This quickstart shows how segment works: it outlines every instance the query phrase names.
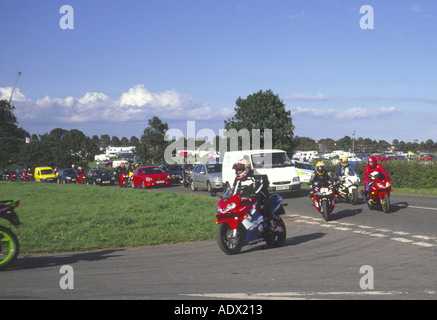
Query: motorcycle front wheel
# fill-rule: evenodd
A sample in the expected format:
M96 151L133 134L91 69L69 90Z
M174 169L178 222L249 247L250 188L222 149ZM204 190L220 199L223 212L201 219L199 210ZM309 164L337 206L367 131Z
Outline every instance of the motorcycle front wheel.
M230 226L226 223L220 223L216 231L216 236L217 242L219 246L222 251L229 255L238 254L240 251L244 243L244 238L245 232L244 227L240 224L237 229L236 233L234 235L234 230L230 228Z
M383 197L382 201L381 202L382 208L385 213L389 213L390 211L390 199L388 194L384 194Z
M330 218L330 213L328 203L327 201L322 201L322 210L323 210L322 214L324 218L325 221L328 222Z
M19 251L19 243L17 238L13 232L8 228L0 226L0 270L4 270L10 266L14 262L18 255Z

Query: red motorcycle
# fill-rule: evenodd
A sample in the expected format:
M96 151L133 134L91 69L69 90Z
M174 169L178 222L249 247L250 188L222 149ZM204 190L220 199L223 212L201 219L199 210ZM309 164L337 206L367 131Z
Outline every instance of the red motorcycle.
M376 171L370 174L369 178L373 181L369 182L370 186L370 191L366 195L367 204L370 210L377 209L382 209L386 213L390 213L390 193L392 189L391 186L391 179L386 175L380 172Z
M119 186L122 187L127 187L129 184L129 174L127 173L121 173L119 179Z
M27 171L23 172L23 180L21 181L28 182L32 180L32 175L33 177L32 173L28 172L30 171Z
M278 247L282 246L286 239L286 228L284 222L279 216L285 213L282 203L282 197L277 194L273 194L263 202L268 201L268 207L271 213L274 218L273 222L267 221L261 213L256 198L252 195L245 196L243 191L237 191L233 188L228 188L220 200L217 205L216 223L218 226L216 233L216 238L219 246L222 251L230 255L239 253L243 246L260 242L265 241L269 248Z
M85 176L86 175L84 171L78 171L77 174L77 183L79 184L83 184Z
M312 198L315 208L321 213L325 220L325 221L329 221L331 214L335 207L335 196L334 191L332 185L324 185L320 184L316 186Z

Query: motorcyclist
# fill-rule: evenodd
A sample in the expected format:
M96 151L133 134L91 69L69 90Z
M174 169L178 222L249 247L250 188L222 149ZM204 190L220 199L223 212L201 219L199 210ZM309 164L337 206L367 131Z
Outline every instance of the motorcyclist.
M268 201L264 201L270 196L268 189L269 183L267 176L263 175L254 175L249 163L247 159L242 159L233 165L236 175L233 185L235 192L243 190L242 194L248 196L257 198L257 207L261 213L271 225L274 230L274 218L270 211L270 206Z
M339 178L345 175L346 169L347 169L351 170L354 174L359 175L351 164L349 164L347 156L343 156L340 158L340 162L337 167L336 172L336 176Z
M334 185L334 181L330 175L326 170L324 162L319 161L316 165L316 170L312 175L309 182L310 189L309 198L312 198L316 190L315 190L319 185L327 187L330 187Z
M121 175L124 174L128 174L128 171L124 164L124 162L121 162L120 166L118 166L115 170L116 176L116 180L119 181Z
M382 166L382 165L377 163L377 160L375 156L372 156L368 158L368 163L365 169L365 176L363 181L364 189L363 191L365 198L370 191L370 188L372 180L369 176L371 173L376 172L374 171L380 172L388 177L389 177L389 175Z

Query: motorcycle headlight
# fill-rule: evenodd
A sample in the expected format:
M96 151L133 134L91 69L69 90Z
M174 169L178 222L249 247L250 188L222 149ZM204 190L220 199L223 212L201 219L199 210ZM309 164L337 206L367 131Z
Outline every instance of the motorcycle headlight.
M391 186L391 183L389 182L387 182L386 185L387 188Z
M377 183L377 186L380 188L384 188L386 187L382 184L381 183Z
M230 211L234 209L236 207L236 203L234 202L233 202L228 205L227 206L224 210L221 209L219 205L217 205L217 212L221 213L225 213Z

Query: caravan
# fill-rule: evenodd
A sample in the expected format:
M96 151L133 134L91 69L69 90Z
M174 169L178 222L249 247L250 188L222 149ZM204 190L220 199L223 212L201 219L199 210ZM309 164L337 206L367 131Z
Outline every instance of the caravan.
M276 149L271 149L269 150L256 150L234 151L226 152L223 159L222 178L223 183L227 186L232 186L235 179L235 171L232 169L233 165L241 159L246 159L250 163L255 175L267 175L269 182L269 191L277 193L288 193L299 194L301 187L298 173L295 167L290 161L285 151Z

